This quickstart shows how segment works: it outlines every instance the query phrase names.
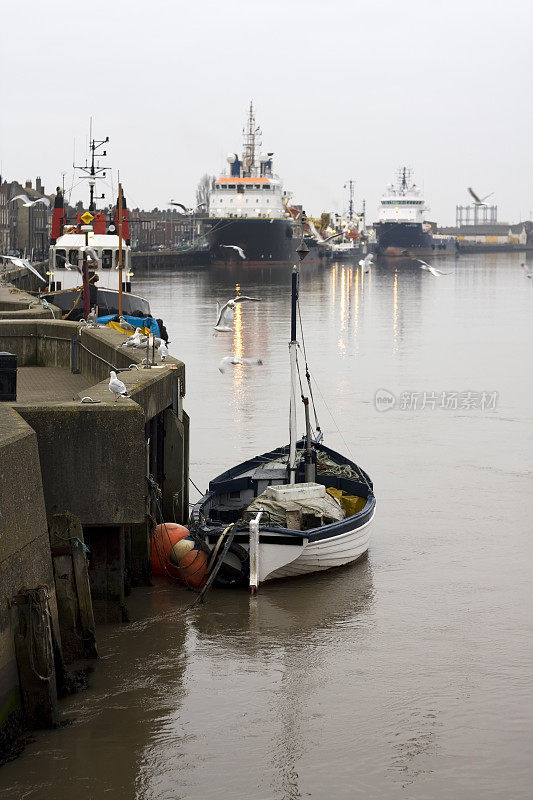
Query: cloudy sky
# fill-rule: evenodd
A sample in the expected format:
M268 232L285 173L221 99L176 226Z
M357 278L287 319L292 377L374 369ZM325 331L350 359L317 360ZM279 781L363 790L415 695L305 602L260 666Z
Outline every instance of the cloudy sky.
M447 224L454 222L456 202L467 203L466 187L472 185L481 195L493 191L502 221L530 218L533 207L532 132L533 4L521 0L430 0L329 0L209 0L187 3L182 0L77 0L29 0L2 4L0 161L6 179L42 178L48 191L60 183L64 171L66 186L71 187L74 141L77 164L84 161L91 115L97 138L110 137L107 162L120 172L130 206L164 207L171 197L191 204L200 175L220 172L228 152L241 148L241 132L250 98L254 100L266 150L275 151L275 166L295 199L310 213L342 208L346 201L345 181L355 179L357 201L366 198L369 219L373 219L380 194L403 163L414 169L416 182L424 187L432 218ZM86 197L79 186L72 196Z

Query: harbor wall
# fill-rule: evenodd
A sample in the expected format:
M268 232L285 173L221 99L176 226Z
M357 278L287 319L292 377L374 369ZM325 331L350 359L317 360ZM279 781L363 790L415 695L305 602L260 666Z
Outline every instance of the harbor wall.
M144 251L131 252L132 268L139 270L146 270L157 269L170 270L178 268L193 267L203 267L208 266L211 260L211 255L209 250L166 250Z
M74 645L77 625L70 610L85 601L85 618L116 623L127 617L126 587L150 581L150 533L162 507L167 521L186 522L188 515L188 485L189 419L182 406L185 389L185 364L171 357L155 365L145 366L146 351L122 347L126 337L116 330L60 320L58 319L0 319L0 350L17 354L19 370L30 366L38 376L34 397L26 384L23 401L0 403L0 758L9 756L7 745L22 727L54 724L57 701L56 673L42 686L32 666L32 657L19 648L45 591L53 627L54 662L63 663L60 632L65 630L53 583L56 562L87 570L87 587L83 598L71 598L63 586L57 596L65 601L70 619L69 635ZM117 399L108 389L110 369L120 370L130 396ZM45 384L48 397L50 381L64 382L63 393L58 400L43 400L38 385ZM80 534L56 539L61 525L74 526ZM79 391L80 384L67 380L72 373L80 373L87 388ZM76 385L71 398L64 400L65 387ZM51 549L49 532L56 531L55 544ZM74 552L76 543L83 548L83 556ZM42 689L48 690L47 701L38 694ZM154 502L154 486L160 494L160 500ZM30 685L21 679L26 672Z
M24 726L24 716L22 706L14 638L13 600L19 593L43 586L48 595L50 612L57 642L60 640L52 565L36 434L24 420L10 408L0 405L0 759L12 756L12 747Z

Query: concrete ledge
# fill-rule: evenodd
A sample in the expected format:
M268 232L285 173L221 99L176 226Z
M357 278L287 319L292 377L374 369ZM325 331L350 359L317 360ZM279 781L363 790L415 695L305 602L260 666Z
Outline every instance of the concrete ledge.
M44 308L39 299L16 287L12 284L0 285L0 319L35 319L40 318L44 319L61 318L61 310L57 307L52 305L50 309Z

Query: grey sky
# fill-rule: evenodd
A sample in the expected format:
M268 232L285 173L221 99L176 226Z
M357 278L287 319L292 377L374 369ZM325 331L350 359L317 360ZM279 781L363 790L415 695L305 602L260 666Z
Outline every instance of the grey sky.
M7 179L43 178L48 191L60 183L62 170L70 187L74 137L78 164L84 160L90 114L97 137L110 137L108 162L120 172L129 204L164 208L170 197L191 204L200 175L220 171L227 152L241 148L241 132L249 99L254 98L265 150L275 151L275 165L292 197L311 213L342 206L346 198L342 184L354 177L357 199L366 198L369 220L375 219L379 195L402 163L414 168L416 182L424 186L432 218L446 224L454 221L456 202L468 203L467 185L484 194L494 190L501 220L527 218L533 208L531 75L533 64L533 4L525 2L374 0L366 2L299 0L203 0L199 3L164 0L117 0L82 2L29 0L13 3L4 0L2 7L2 120L0 146L3 173ZM74 197L87 197L79 188Z

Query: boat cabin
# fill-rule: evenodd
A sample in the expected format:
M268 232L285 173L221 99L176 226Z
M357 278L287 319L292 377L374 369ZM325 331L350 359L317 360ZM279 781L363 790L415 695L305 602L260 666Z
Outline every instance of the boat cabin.
M71 289L82 285L81 272L83 261L84 249L87 245L94 251L98 258L97 262L88 261L89 271L89 277L98 274L97 287L103 289L119 290L119 236L114 234L95 234L91 231L87 233L87 241L85 233L68 233L60 236L50 248L49 261L49 291L58 291ZM126 292L131 292L131 247L123 242L122 249L122 289Z

